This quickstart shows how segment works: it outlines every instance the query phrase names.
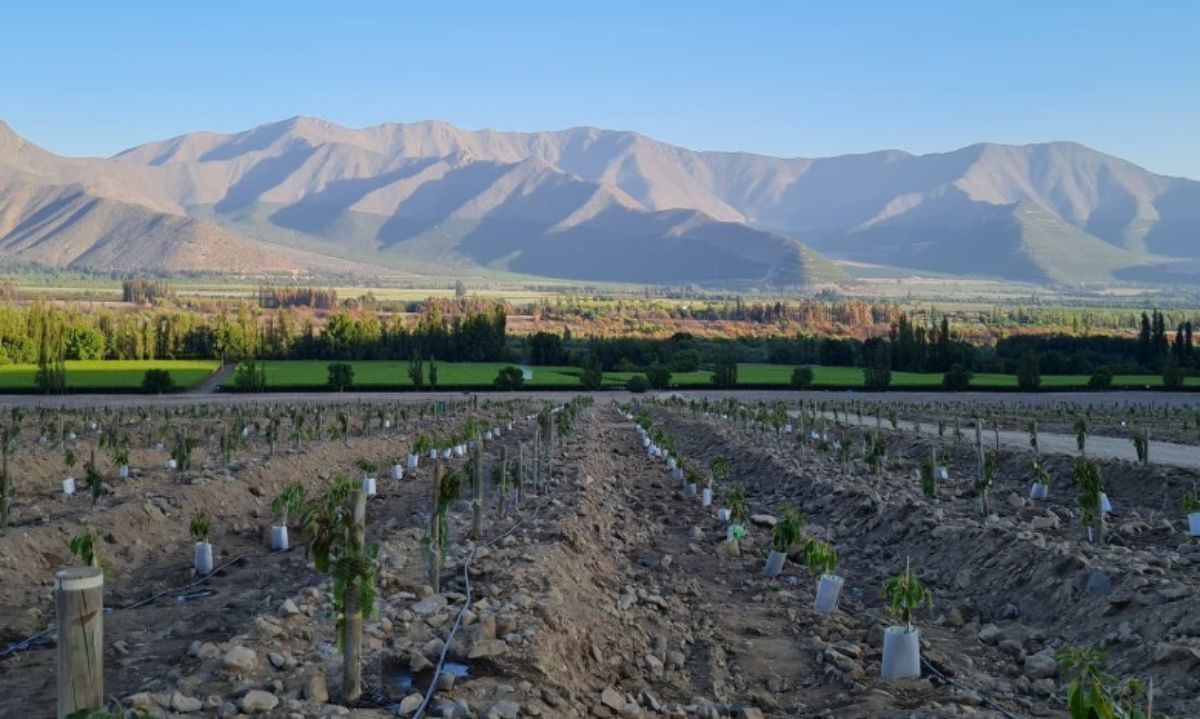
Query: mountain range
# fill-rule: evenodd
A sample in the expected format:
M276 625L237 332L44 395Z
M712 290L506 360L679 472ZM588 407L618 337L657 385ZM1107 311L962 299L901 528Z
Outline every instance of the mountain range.
M829 258L933 272L1050 284L1193 281L1200 255L1200 182L1157 175L1125 161L1068 141L1018 146L979 144L940 154L915 155L895 150L817 159L777 158L744 153L691 151L629 132L583 128L537 133L470 131L434 121L350 129L317 119L299 117L232 134L198 132L135 147L108 159L60 157L27 142L0 122L0 254L16 261L79 269L304 274L320 268L366 274L409 273L447 276L488 272L595 281L793 286L847 281L846 269Z

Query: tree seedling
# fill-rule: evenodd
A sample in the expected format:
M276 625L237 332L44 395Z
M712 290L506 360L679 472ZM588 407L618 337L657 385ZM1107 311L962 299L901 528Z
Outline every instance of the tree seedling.
M932 593L912 571L910 563L906 561L906 567L904 571L887 582L883 589L883 597L889 601L891 614L905 624L906 631L912 631L912 619L915 612L924 605L932 609Z

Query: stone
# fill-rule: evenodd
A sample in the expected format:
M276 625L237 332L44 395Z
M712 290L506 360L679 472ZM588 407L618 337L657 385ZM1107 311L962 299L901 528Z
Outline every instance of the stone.
M274 709L279 703L278 698L273 694L269 692L261 690L251 690L242 697L240 704L242 711L249 714L267 713Z
M604 689L601 695L600 700L603 705L615 712L620 712L624 707L626 703L624 696L618 691L611 687Z
M1183 645L1162 642L1155 645L1154 654L1154 662L1158 664L1168 664L1184 662L1189 664L1193 662L1200 662L1200 650Z
M737 715L738 719L763 719L763 714L761 710L755 707L743 706L739 710Z
M269 662L275 669L281 669L285 668L287 661L283 654L277 652L269 652L268 657Z
M776 517L768 514L754 514L750 516L750 521L753 525L764 528L773 529L778 521Z
M238 672L252 672L258 667L258 659L255 651L246 647L240 646L234 646L227 651L223 658L222 662L224 667L230 670Z
M415 713L423 701L421 693L413 692L403 698L400 703L398 708L400 716L409 716Z
M1008 620L1014 620L1020 617L1020 609L1013 603L1007 603L1002 606L1000 613L1002 618Z
M481 639L473 644L468 653L468 659L488 658L500 656L506 653L508 649L507 645L503 640L495 639Z
M1107 593L1111 588L1111 580L1104 573L1097 571L1093 571L1088 576L1086 588L1090 592L1101 594Z
M979 635L980 641L986 644L993 645L997 643L1002 635L1002 631L994 624L987 624L980 630Z
M437 613L447 605L447 601L445 596L439 594L435 594L427 597L416 603L411 607L411 611L415 614L422 617L428 617Z
M502 699L490 706L485 713L485 719L519 719L521 706L512 700Z
M203 707L203 703L197 698L185 696L178 691L174 691L171 697L170 706L173 711L180 713L191 713L200 711Z
M312 703L319 704L326 704L329 700L329 693L324 675L319 673L314 673L307 677L303 686L303 695L304 699Z
M289 598L290 599L285 600L280 609L280 614L283 616L292 616L300 613L299 609L293 600Z
M1024 675L1033 680L1052 678L1058 673L1058 664L1055 660L1050 652L1046 651L1026 656L1024 660Z

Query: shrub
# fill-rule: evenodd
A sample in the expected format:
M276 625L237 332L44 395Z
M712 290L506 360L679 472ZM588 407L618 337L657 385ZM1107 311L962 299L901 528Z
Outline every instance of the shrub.
M685 349L676 353L671 360L670 367L673 372L683 373L696 371L700 368L701 359L699 351L695 349Z
M233 379L233 386L235 390L242 392L260 392L266 390L266 383L265 364L248 361L241 361L235 368Z
M791 374L790 385L792 389L807 389L811 388L814 382L815 375L814 370L810 367L795 367Z
M916 610L924 604L932 608L932 594L912 571L910 566L906 564L905 570L887 582L883 591L884 598L888 600L890 605L890 613L904 623L906 628L911 629L912 617Z
M626 389L630 392L638 394L646 392L651 387L648 381L642 374L638 374L631 377L626 384Z
M784 510L782 518L777 522L772 531L772 550L786 553L799 544L803 532L804 520L794 509L789 507Z
M508 366L500 369L493 383L494 388L501 391L511 391L523 388L524 384L524 373L520 368L513 366Z
M945 373L942 384L945 389L952 391L963 391L968 389L973 378L973 374L960 364L954 364L949 371Z
M1163 366L1162 379L1164 387L1169 390L1177 390L1182 389L1186 375L1184 370L1181 366L1173 353L1169 353L1166 357Z
M145 371L142 382L142 391L147 394L162 394L171 392L175 390L175 383L169 371L165 369L153 368Z
M600 362L598 358L593 356L588 362L580 376L581 383L585 389L594 391L600 389L603 384L603 370Z
M652 388L661 390L669 387L671 380L671 372L666 366L660 365L654 365L646 371L646 377L649 384Z
M328 375L327 383L329 388L335 391L341 392L353 385L354 375L353 367L348 363L340 362L336 362L328 365L327 369Z
M1113 376L1112 370L1106 366L1101 366L1094 371L1088 382L1088 388L1101 390L1108 389L1112 386Z
M1031 351L1027 351L1022 356L1018 367L1017 378L1018 388L1025 391L1032 391L1037 389L1040 385L1040 367L1037 357Z
M864 386L868 389L884 389L890 385L892 378L890 359L890 353L886 344L880 343L871 354L869 365L863 368Z
M712 382L715 387L721 389L731 389L736 388L738 376L738 369L735 355L732 350L725 350L716 363L712 377Z

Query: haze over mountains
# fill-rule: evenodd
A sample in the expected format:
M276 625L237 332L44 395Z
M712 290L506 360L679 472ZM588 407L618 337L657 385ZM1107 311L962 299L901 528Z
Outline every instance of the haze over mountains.
M1189 281L1200 254L1200 182L1162 176L1080 145L1065 142L1023 146L975 145L946 153L917 156L895 150L819 159L783 159L742 153L690 151L632 133L584 128L539 133L467 131L437 121L350 129L316 119L295 118L234 134L200 132L136 147L109 159L64 159L31 145L0 123L0 254L57 267L170 271L302 272L315 266L366 272L383 267L446 275L492 270L580 280L785 286L843 281L848 275L825 256L926 271L1047 283L1108 283L1116 280Z

